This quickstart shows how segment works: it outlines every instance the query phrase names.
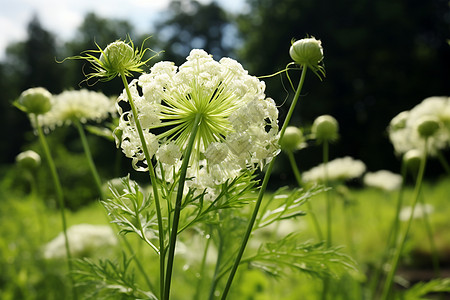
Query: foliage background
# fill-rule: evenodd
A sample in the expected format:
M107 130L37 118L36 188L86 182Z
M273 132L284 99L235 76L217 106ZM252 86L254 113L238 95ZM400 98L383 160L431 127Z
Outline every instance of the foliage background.
M27 40L9 45L4 61L0 61L0 120L4 133L0 147L0 175L5 174L8 167L20 151L32 147L35 140L27 116L10 105L24 89L42 85L55 94L67 89L82 88L99 89L107 95L116 95L121 92L121 85L116 82L93 85L82 83L84 67L82 63L71 61L56 63L66 57L79 54L83 50L96 48L95 43L103 47L112 41L130 35L138 46L146 36L153 35L147 45L155 51L165 50L157 59L171 60L181 64L191 48L203 48L219 59L223 56L230 56L239 60L250 74L258 76L271 74L285 67L290 61L288 50L292 39L312 35L323 41L327 78L322 82L310 76L306 82L304 91L305 99L301 100L293 120L294 125L308 127L316 117L322 114L331 114L339 121L341 129L341 138L331 149L331 158L346 155L363 160L370 170L387 169L398 171L399 163L387 138L386 129L391 119L401 111L411 108L428 96L450 95L450 47L448 43L450 36L450 11L448 0L409 1L287 0L247 0L250 10L239 15L230 14L213 1L205 4L190 0L173 0L168 10L157 20L152 20L155 30L139 37L128 20L105 19L92 12L87 14L74 39L63 43L57 41L55 34L42 27L37 16L29 21ZM110 143L98 140L93 152L97 163L104 166L107 177L124 176L129 164L112 154ZM277 76L266 80L268 95L282 105L293 93L285 76ZM316 148L311 147L297 154L301 169L309 168L321 161ZM279 182L290 183L291 176L282 172L285 161L281 158L272 182L279 187ZM70 147L74 132L68 130L55 139L55 143L69 145L69 151L78 152L79 146ZM438 165L430 163L429 176L442 172ZM281 108L281 120L287 111ZM298 74L292 73L294 81Z

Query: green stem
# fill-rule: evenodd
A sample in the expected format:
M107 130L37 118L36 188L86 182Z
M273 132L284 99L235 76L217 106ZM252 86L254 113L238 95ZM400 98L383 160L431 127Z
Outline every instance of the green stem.
M330 191L325 191L326 201L326 226L327 230L326 245L327 248L330 248L332 244L332 212L331 214L332 206L332 202L331 198ZM323 157L324 177L324 181L325 187L328 187L328 172L329 150L329 145L328 141L323 141ZM329 275L324 277L323 282L323 286L322 299L327 299L328 292L330 281Z
M438 150L437 149L437 154L438 158L444 169L447 173L449 176L450 174L450 167L447 161L442 153L442 151Z
M222 259L223 247L223 243L221 234L219 231L219 239L218 252L216 260L215 268L214 272L213 279L210 289L209 297L208 300L213 300L218 281L220 279L219 274L221 261Z
M51 154L49 147L44 134L40 126L39 121L37 115L33 115L40 142L42 147L50 169L51 174L55 187L57 196L58 204L60 209L64 238L66 253L68 268L70 274L72 271L72 265L69 241L67 233L67 224L65 212L64 196L63 191L54 161ZM72 282L73 294L73 298L77 300L77 293L74 284L73 279Z
M259 191L257 200L255 204L251 218L249 221L248 226L239 250L236 257L234 264L231 270L225 287L221 299L225 300L227 296L235 275L238 268L250 236L255 222L257 217L260 206L273 168L276 157L274 157L268 166L266 171L260 191ZM283 125L280 131L280 135L279 139L281 140L293 114L294 110L299 98L301 91L306 75L307 67L304 66L301 75L299 83L297 89Z
M207 234L206 237L206 244L204 250L202 259L200 267L199 276L196 288L196 291L193 299L200 299L200 293L203 282L204 275L206 263L209 247L211 242L211 238L210 234Z
M180 176L176 199L171 232L168 251L168 255L164 295L164 299L169 299L172 273L174 260L175 249L178 231L178 227L181 210L184 187L186 176L187 171L189 164L190 157L196 137L197 132L202 118L202 114L197 113L191 131L187 146L184 153L182 165L180 171Z
M406 229L398 246L394 257L384 286L383 291L381 298L382 300L386 300L389 296L400 259L414 216L414 212L419 198L421 188L426 165L427 153L427 140L425 140L424 150L422 155L414 191L412 207L410 216L407 223Z
M122 72L120 76L123 82L125 88L132 112L133 116L139 136L142 146L143 151L147 162L149 172L150 180L153 190L155 206L157 216L159 237L160 253L160 300L165 300L163 290L164 292L165 284L164 280L165 276L165 255L164 232L162 214L158 191L155 171L152 164L152 158L149 153L141 125L138 117L138 113L136 108L130 91L128 85L125 74Z
M387 239L386 247L382 255L378 266L375 270L375 273L371 281L371 287L372 295L375 296L379 287L379 283L383 272L383 267L388 259L391 255L392 250L396 248L398 238L399 226L399 218L401 209L403 205L403 192L405 188L406 179L407 173L407 166L406 162L402 159L401 170L402 181L400 189L398 193L396 204L396 209L394 219L391 226Z
M297 166L293 152L289 150L286 151L286 152L290 162L290 164L299 187L302 187L302 183L301 176L300 172ZM307 201L308 210L313 222L313 224L317 233L318 237L319 240L323 240L323 237L321 229L317 218L314 212L313 213L311 202Z

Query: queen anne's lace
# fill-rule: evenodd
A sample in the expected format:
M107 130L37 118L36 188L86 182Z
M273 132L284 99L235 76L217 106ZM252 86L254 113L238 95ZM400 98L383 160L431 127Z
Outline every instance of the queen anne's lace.
M218 62L203 50L192 50L185 63L178 68L171 62L159 62L151 68L150 73L141 75L138 80L132 81L129 86L139 119L143 129L150 156L154 155L164 168L167 174L183 160L181 155L184 151L196 116L200 114L200 121L191 156L187 177L201 185L219 184L237 175L242 168L261 167L279 153L278 138L278 111L273 100L264 96L265 83L250 75L237 61L229 58L223 58ZM133 166L138 170L147 170L147 164L131 111L121 109L128 100L124 92L118 99L116 106L121 116L116 136L117 140L126 156L133 159Z
M90 91L83 89L81 90L73 90L65 91L58 95L53 96L50 111L44 114L38 116L40 125L44 127L47 130L52 130L57 126L70 125L75 118L82 123L89 121L99 122L109 117L110 115L115 113L114 102L110 98L99 92Z
M361 161L348 156L340 158L337 158L327 163L325 171L325 165L321 164L303 173L303 180L306 182L325 182L325 178L326 179L331 182L336 181L343 181L357 178L361 176L365 172L366 168L365 164Z

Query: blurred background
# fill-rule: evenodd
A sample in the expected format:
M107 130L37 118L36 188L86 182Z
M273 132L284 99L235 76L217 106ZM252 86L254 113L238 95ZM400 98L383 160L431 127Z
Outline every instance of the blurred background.
M237 59L252 75L259 76L271 74L283 69L290 61L289 50L292 38L299 39L311 35L322 41L325 57L326 77L322 82L310 72L291 124L307 128L318 115L327 114L334 116L340 124L340 138L330 149L330 159L350 155L365 162L369 170L389 169L398 172L400 164L388 139L386 129L391 119L400 112L411 108L429 96L450 96L450 12L448 0L407 1L394 0L339 0L266 0L200 1L186 0L164 1L95 1L97 5L86 6L70 1L55 2L42 0L29 3L19 1L2 5L1 17L3 32L0 66L0 120L3 133L0 145L0 176L4 176L19 152L31 148L39 149L26 115L11 105L26 88L41 86L56 94L66 89L84 88L101 91L108 95L118 95L123 88L119 81L89 85L82 79L88 67L77 61L57 62L86 50L104 46L117 39L125 39L128 34L137 46L150 35L145 45L155 51L165 51L149 64L162 60L169 60L181 65L192 48L203 48L217 59L227 56ZM125 175L129 170L130 161L123 159L111 140L97 139L93 150L94 158L107 179ZM64 160L64 151L82 154L78 140L72 145L71 138L75 133L68 129L62 129L50 134L61 168L71 168L74 178L82 178L85 171L73 172L79 165L73 157L71 163ZM280 120L283 120L293 94L285 75L264 79L267 85L266 94L280 104ZM321 162L321 154L317 147L313 146L296 153L301 171L309 168ZM293 176L281 172L288 159L281 157L274 178L274 184L289 183ZM431 162L428 175L433 176L445 172ZM292 81L297 81L300 72L291 72ZM20 18L14 15L20 5ZM64 17L68 10L73 18ZM118 159L120 164L110 164Z

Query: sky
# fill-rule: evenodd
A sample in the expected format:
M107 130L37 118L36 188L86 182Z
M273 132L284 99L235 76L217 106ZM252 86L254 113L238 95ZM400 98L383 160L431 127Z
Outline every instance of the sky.
M101 17L128 20L135 28L139 33L143 33L151 27L152 22L156 20L159 14L168 7L170 0L56 0L0 0L0 59L4 58L5 47L11 43L25 40L27 33L27 25L33 16L37 15L43 28L55 34L57 39L61 41L70 40L74 35L77 28L82 22L86 13L93 12ZM241 12L245 7L245 0L217 0L226 9L232 12ZM208 3L212 0L197 0L203 3Z

